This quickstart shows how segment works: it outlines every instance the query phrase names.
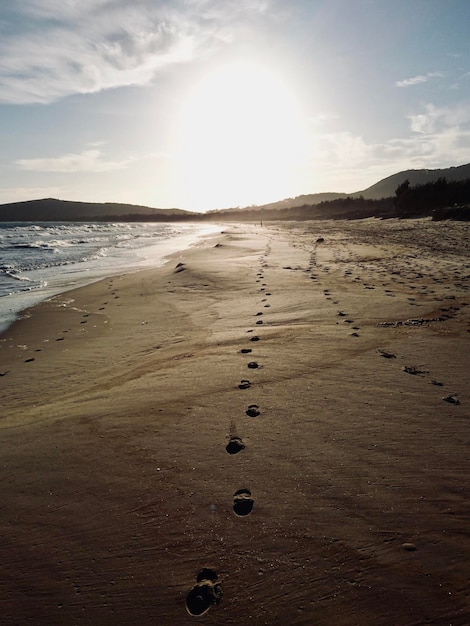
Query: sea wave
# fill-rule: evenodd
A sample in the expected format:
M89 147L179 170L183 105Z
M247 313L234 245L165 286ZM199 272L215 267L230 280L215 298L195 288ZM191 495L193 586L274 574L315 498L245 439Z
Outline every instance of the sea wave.
M1 273L4 275L15 280L22 281L32 282L32 280L23 274L16 271L10 270L3 270L2 268Z
M163 255L173 250L170 240L179 236L183 248L197 240L199 234L212 231L215 226L209 226L139 223L46 223L42 224L22 223L0 223L0 330L10 323L18 312L47 297L116 273L126 272L161 263ZM182 249L176 243L174 249Z

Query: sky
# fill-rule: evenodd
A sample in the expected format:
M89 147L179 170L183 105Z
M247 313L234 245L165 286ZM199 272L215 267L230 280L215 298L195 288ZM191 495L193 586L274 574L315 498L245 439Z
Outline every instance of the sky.
M470 0L152 0L11 0L0 3L0 204L48 197L87 202L119 202L198 211L266 203L313 192L357 192L392 174L407 169L454 167L470 162Z

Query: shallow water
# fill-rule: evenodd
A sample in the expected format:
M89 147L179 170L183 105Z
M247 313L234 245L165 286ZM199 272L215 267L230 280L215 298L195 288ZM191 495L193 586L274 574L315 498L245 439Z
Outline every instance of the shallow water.
M0 223L0 332L2 332L19 316L20 312L54 295L95 281L110 275L161 265L166 255L193 245L201 236L219 230L216 225L185 224L121 223Z

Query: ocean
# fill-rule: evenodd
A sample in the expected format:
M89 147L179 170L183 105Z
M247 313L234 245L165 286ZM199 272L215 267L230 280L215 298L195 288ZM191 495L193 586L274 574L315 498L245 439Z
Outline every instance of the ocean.
M4 331L26 309L54 295L101 279L108 276L161 265L167 255L195 244L200 237L215 232L220 228L215 225L155 223L40 223L10 222L0 224L0 332Z

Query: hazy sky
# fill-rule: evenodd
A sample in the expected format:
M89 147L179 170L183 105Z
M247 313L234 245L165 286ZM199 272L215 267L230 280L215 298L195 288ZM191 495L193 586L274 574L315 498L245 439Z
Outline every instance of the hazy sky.
M48 197L70 200L119 202L201 210L262 203L306 193L360 190L402 169L450 167L470 162L470 0L87 0L4 0L0 5L0 203Z

